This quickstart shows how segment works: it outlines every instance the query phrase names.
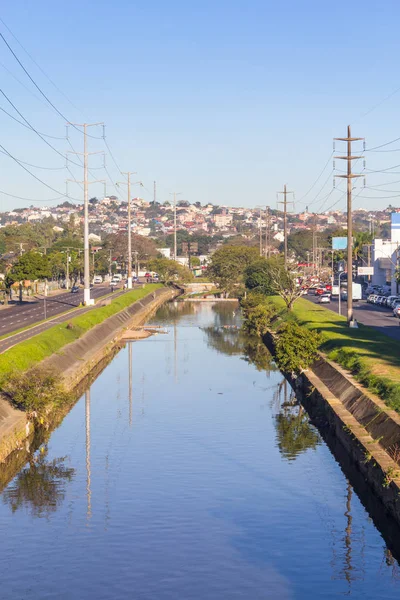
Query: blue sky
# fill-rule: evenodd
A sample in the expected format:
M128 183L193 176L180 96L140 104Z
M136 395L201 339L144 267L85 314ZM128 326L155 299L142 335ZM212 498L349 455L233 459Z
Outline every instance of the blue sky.
M71 0L68 4L39 0L35 3L26 1L5 6L2 17L14 34L75 106L55 89L0 22L0 29L34 78L60 111L72 121L105 121L107 139L121 169L136 171L147 188L143 194L150 200L154 179L157 183L159 201L176 189L186 200L248 206L265 205L276 206L276 193L285 183L296 192L297 210L309 204L311 210L345 207L340 191L332 191L331 161L332 137L345 135L347 124L352 124L354 135L366 138L367 149L400 136L399 110L400 92L382 101L400 86L398 66L400 5L395 2L352 2L290 1L283 3L254 1L152 2L135 3L119 0L112 2ZM20 111L39 131L63 138L65 132L64 121L45 103L0 39L0 67L2 88ZM30 169L55 189L65 192L64 178L70 177L61 158L34 134L0 113L1 144L19 159L38 166L60 167L60 171ZM55 193L34 180L9 158L0 153L1 191L40 200L55 197ZM400 189L400 169L367 175L367 186L377 189L360 190L355 205L370 208L400 204L394 192ZM380 170L400 163L399 152L366 152L367 169ZM0 210L30 204L0 194ZM75 150L82 150L82 136L72 130L71 141ZM114 182L121 178L109 156L106 164ZM106 149L102 140L90 139L90 151ZM69 147L65 140L49 140L63 154ZM327 163L328 167L310 193L302 199ZM71 197L82 198L82 189L70 187ZM102 195L103 187L93 184L90 195ZM3 95L0 106L16 115ZM92 173L100 179L108 176L100 168ZM92 156L91 166L101 166L101 158ZM74 176L81 179L81 168L71 166ZM397 150L400 142L382 149ZM362 160L355 167L362 170Z

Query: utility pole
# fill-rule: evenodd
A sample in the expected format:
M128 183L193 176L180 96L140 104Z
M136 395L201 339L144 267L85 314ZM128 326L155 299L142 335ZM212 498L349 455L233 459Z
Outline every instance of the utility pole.
M180 193L173 192L174 202L173 207L174 205L174 251L173 258L176 262L177 256L177 224L176 203L176 196L180 194Z
M88 156L94 154L105 153L101 152L93 152L89 153L87 150L87 128L101 125L104 127L104 123L83 124L71 123L67 123L67 128L69 124L75 127L75 128L82 127L84 140L83 141L84 147L83 152L83 162L84 178L83 182L79 182L75 180L66 180L77 183L83 183L84 187L84 303L86 306L94 304L94 300L91 299L90 294L90 260L89 237L89 214L88 191L88 187L89 183L88 179ZM90 183L96 183L101 182L105 184L104 180L92 181ZM73 154L82 155L82 153L74 152Z
M153 199L154 197L153 203L154 201L154 207L156 204L156 181L154 181L154 194Z
M374 245L371 243L367 244L364 244L363 247L367 247L367 266L370 267L371 267L371 247ZM371 275L368 275L368 282L372 281L371 280Z
M285 183L283 192L278 192L278 194L283 194L283 202L278 202L278 204L283 204L284 220L284 261L285 269L287 266L287 255L288 251L287 244L287 204L293 204L293 201L288 202L287 198L287 194L294 194L294 192L289 192L288 193L286 184Z
M347 142L347 155L334 158L347 160L347 175L334 175L337 177L347 179L347 320L349 327L356 326L354 319L353 308L352 284L353 282L353 260L352 217L352 179L363 176L361 175L352 173L352 160L357 160L363 158L362 156L356 156L352 155L352 142L357 141L364 140L364 138L351 138L351 129L350 124L347 129L347 138L335 138L335 140Z
M270 209L268 205L266 208L266 222L265 243L265 258L269 260L270 253L269 249L270 239Z
M128 289L132 289L132 243L131 220L131 175L136 174L136 172L122 172L121 174L127 177L127 182L117 182L118 186L127 183L127 196L128 204L127 208L128 216L128 247L127 254L128 252L127 287ZM134 182L140 184L142 182Z
M263 253L262 250L262 210L260 206L259 219L259 247L260 257L261 257Z

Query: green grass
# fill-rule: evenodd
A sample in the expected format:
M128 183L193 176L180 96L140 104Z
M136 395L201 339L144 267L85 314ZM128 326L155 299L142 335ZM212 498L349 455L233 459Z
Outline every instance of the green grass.
M112 301L109 305L93 309L62 324L58 324L26 341L21 342L0 355L0 386L5 378L16 371L25 371L46 358L59 351L67 344L78 339L85 333L111 316L119 312L162 286L162 284L149 284L144 288L130 291ZM72 323L72 328L67 327L68 323Z
M357 329L350 329L347 325L345 317L340 316L329 310L302 298L295 302L291 315L286 313L282 298L275 296L269 298L280 311L280 316L285 319L292 319L311 330L315 330L321 333L323 341L321 349L329 358L351 371L358 380L383 399L387 404L400 412L400 361L399 342L383 334L371 327L360 324Z

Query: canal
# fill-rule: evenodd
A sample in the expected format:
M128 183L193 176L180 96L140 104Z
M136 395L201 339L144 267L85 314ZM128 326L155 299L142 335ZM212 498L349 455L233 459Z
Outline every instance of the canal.
M51 434L29 455L10 477L0 472L1 576L0 598L10 600L79 599L198 600L338 598L344 596L367 599L398 599L400 595L400 573L397 559L398 529L387 519L352 467L338 460L340 451L330 439L324 440L294 396L265 347L239 332L240 316L236 305L225 303L174 303L163 306L152 320L166 331L123 348Z

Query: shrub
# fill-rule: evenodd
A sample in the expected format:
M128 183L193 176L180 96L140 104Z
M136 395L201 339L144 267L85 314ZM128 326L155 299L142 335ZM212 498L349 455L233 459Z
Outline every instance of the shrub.
M1 390L17 408L24 410L28 413L39 418L44 415L47 407L51 404L56 406L60 406L68 400L69 396L65 391L58 377L54 373L39 367L35 367L24 373L15 373L9 376L6 381L2 386Z
M297 374L306 369L315 361L318 356L318 349L321 342L320 335L301 326L294 322L286 322L278 330L278 338L276 344L276 361L280 369L288 373Z
M242 300L241 304L243 313L243 326L244 330L251 334L254 334L261 337L265 335L270 325L271 321L276 314L276 309L267 299L263 294L255 292L249 294L247 298Z

